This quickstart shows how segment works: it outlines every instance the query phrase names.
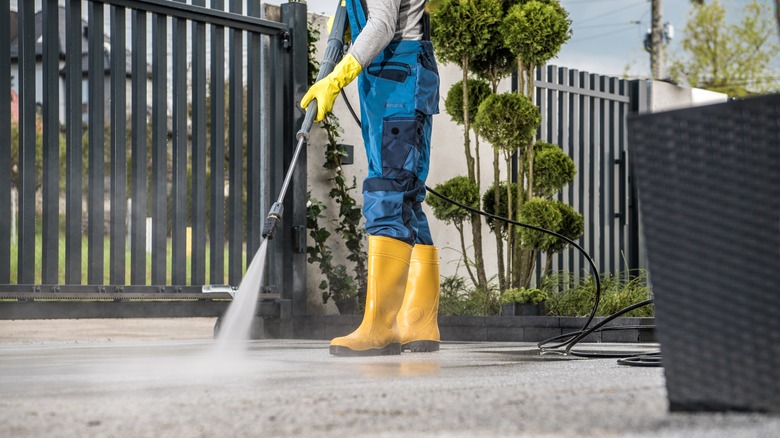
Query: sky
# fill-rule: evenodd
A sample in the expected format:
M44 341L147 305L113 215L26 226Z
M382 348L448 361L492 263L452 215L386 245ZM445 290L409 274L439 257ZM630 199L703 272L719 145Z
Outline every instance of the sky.
M651 4L649 0L561 0L561 3L569 13L572 20L573 37L564 47L554 62L559 65L602 74L622 76L626 72L633 77L650 77L649 55L644 49L644 37L650 27L651 15ZM673 29L673 37L666 51L667 55L681 52L680 43L689 13L693 7L689 0L667 0L662 3L662 22L671 24ZM737 17L748 0L721 0L728 10L727 16ZM774 4L772 0L762 0L762 2Z
M632 77L650 77L649 55L644 49L643 42L644 36L650 26L651 12L651 4L649 0L560 0L561 5L568 11L572 24L573 35L569 42L563 47L557 58L549 62L556 65L606 75L622 76L627 73ZM666 51L679 51L679 44L689 11L692 7L689 0L667 0L662 2L662 20L671 24L674 30L674 37ZM331 15L335 9L336 0L309 0L307 4L310 11ZM747 0L721 0L721 4L725 5L732 16L737 15ZM279 4L287 0L264 0L268 3ZM761 0L762 3L773 4L774 0Z

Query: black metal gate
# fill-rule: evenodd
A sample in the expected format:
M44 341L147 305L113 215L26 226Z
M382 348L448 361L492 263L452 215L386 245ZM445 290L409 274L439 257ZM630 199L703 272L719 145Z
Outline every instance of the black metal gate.
M539 139L561 146L575 162L577 171L576 180L559 193L559 199L570 205L584 216L586 230L579 243L594 259L601 273L616 274L641 267L638 255L639 223L633 195L627 146L626 118L629 113L639 110L639 105L647 105L637 94L641 81L631 81L549 65L537 69L535 80L537 102L541 109L543 121L539 133ZM588 263L582 255L571 247L555 255L552 270L570 272L576 276L590 274ZM537 265L537 278L543 263L541 257Z
M67 0L62 8L57 0L42 0L42 10L35 11L35 2L18 0L16 11L9 0L0 0L0 84L12 84L12 92L0 91L0 318L118 316L208 316L221 314L231 297L227 292L204 294L204 284L237 286L261 242L262 220L281 184L294 144L294 136L303 114L295 103L306 88L307 50L306 5L300 2L281 5L279 20L266 19L260 3L229 0L166 1L162 0ZM285 225L271 244L261 315L286 317L305 313L305 246L295 245L297 233L305 232L306 162L301 160L287 200Z

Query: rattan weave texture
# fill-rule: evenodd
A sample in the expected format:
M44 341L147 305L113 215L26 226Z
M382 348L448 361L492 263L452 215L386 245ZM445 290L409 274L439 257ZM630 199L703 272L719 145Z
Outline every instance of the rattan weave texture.
M656 304L657 337L661 344L670 410L747 410L780 412L780 94L696 108L629 117L630 155L635 172L648 256L648 266Z

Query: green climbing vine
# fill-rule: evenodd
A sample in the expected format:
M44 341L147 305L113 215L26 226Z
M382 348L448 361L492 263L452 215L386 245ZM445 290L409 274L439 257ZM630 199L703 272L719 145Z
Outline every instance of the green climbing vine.
M330 232L320 227L317 219L322 217L322 212L327 208L324 203L312 198L310 193L307 209L309 234L314 240L315 244L308 247L309 263L318 263L328 283L321 283L320 288L323 292L323 303L331 299L337 302L358 296L361 304L365 302L367 275L367 257L364 250L365 232L360 223L362 216L361 207L352 195L357 188L356 178L348 179L343 170L342 159L348 155L346 147L338 141L342 132L338 119L334 114L328 114L320 125L327 135L323 168L329 170L332 186L328 195L338 207L338 220L334 221L335 225L334 230L341 238L348 252L347 258L354 266L354 277L348 276L346 266L341 264L334 265L331 251L327 243ZM320 34L310 23L308 46L309 85L314 84L320 65L316 58L315 43L319 40Z

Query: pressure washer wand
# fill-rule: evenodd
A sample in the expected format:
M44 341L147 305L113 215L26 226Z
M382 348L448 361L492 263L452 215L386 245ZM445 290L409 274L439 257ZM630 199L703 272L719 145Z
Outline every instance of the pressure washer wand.
M272 239L281 221L283 212L283 200L293 175L298 158L305 144L308 143L310 130L317 112L317 104L316 99L308 105L303 123L296 135L297 143L289 168L286 174L277 200L270 209L263 228L262 237ZM343 52L343 37L346 29L347 17L346 6L342 0L338 0L339 4L333 22L324 56L321 62L317 82L332 72L337 62L341 59Z

